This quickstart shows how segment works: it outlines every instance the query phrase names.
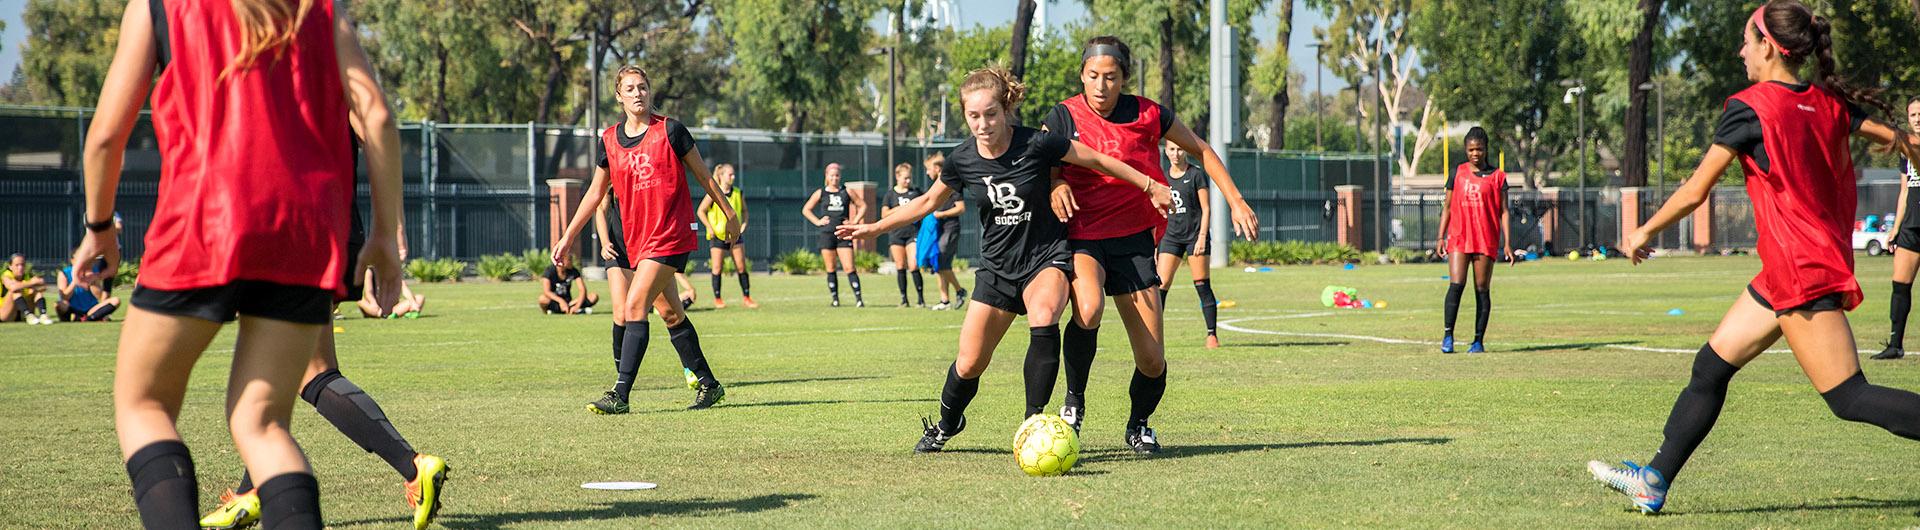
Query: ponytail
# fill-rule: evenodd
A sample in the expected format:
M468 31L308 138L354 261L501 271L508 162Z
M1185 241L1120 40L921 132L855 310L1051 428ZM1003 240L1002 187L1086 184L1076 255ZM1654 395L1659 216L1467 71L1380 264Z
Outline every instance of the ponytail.
M1773 40L1783 51L1783 58L1790 67L1798 68L1803 65L1808 57L1814 57L1818 73L1813 79L1813 84L1840 97L1850 104L1874 108L1889 114L1895 113L1892 106L1880 98L1881 89L1855 86L1841 73L1833 56L1832 24L1827 18L1818 15L1797 0L1772 0L1761 8L1765 14L1760 18L1765 28L1750 28L1765 35L1770 34Z
M306 17L314 9L316 0L297 0L297 4L286 0L230 0L231 8L241 27L241 50L219 76L223 79L234 72L252 67L260 56L272 52L277 54L293 43Z
M981 90L994 90L995 100L1001 103L1003 110L1009 113L1013 113L1026 94L1027 87L1004 68L997 66L992 66L974 70L965 77L960 90L962 95Z

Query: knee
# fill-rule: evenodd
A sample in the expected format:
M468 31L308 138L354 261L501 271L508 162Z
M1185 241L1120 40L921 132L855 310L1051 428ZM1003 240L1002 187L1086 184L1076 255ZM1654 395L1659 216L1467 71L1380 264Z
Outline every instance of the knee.
M988 364L986 360L977 358L975 359L957 359L953 368L955 372L960 378L970 380L977 379L982 376Z
M1855 403L1866 389L1870 387L1862 372L1858 372L1840 384L1822 393L1822 397L1834 415L1843 420L1859 422L1866 419L1856 411Z
M671 328L677 327L686 321L686 316L683 310L679 308L670 306L661 306L659 312L663 323L666 327Z
M1094 329L1100 326L1103 317L1104 299L1096 298L1091 300L1073 300L1073 320L1075 324L1084 329Z
M1167 368L1165 360L1163 356L1143 356L1137 360L1136 365L1137 370L1149 377L1157 378L1164 374Z

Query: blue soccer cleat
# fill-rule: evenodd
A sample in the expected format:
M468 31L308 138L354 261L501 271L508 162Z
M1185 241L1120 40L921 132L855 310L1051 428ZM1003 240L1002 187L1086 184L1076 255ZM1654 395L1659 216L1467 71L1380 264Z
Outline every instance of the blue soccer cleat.
M1630 461L1622 462L1623 467L1614 467L1601 461L1589 461L1588 468L1595 479L1605 483L1610 488L1628 496L1635 508L1648 515L1657 514L1663 507L1668 492L1667 483L1658 471L1638 465Z
M1446 354L1451 354L1455 352L1454 339L1452 335L1447 335L1442 338L1440 349L1441 353Z
M1484 347L1482 342L1476 341L1471 344L1467 353L1472 354L1483 353L1486 351Z

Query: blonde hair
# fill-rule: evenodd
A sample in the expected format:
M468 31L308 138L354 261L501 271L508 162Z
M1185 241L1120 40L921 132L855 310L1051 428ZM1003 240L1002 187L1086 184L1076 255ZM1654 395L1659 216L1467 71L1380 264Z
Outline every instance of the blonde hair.
M994 98L1002 105L1004 110L1010 113L1014 111L1025 96L1028 87L1004 68L997 66L991 66L971 71L964 79L959 92L963 95L982 90L994 90Z
M912 171L912 165L908 163L899 163L894 168L894 174L897 176L904 173L910 176Z
M234 72L252 67L261 55L271 52L276 56L294 42L307 16L315 8L316 0L230 0L231 7L242 28L241 50L221 73L223 79Z

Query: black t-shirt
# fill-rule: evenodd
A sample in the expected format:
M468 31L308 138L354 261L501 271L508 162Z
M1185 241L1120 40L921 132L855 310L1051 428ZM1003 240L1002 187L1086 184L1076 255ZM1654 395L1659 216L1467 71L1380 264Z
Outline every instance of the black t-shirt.
M1770 169L1770 163L1764 148L1761 124L1756 113L1747 103L1734 99L1729 99L1715 129L1713 144L1728 146L1739 154L1751 154L1762 172ZM1851 130L1857 131L1867 118L1868 112L1856 104L1848 102L1848 109ZM1776 81L1770 81L1796 92L1804 92L1811 88L1811 84L1793 84Z
M1067 153L1071 144L1065 135L1023 127L1014 127L1009 149L998 158L984 158L973 141L965 141L948 155L947 172L940 180L948 187L966 192L982 225L981 258L987 270L1008 277L1023 277L1050 265L1066 255L1067 227L1052 211L1050 205L1051 171Z
M1064 102L1055 105L1045 118L1043 123L1048 131L1058 133L1069 139L1078 139L1077 130L1071 113ZM1120 124L1134 123L1141 115L1140 98L1129 95L1125 95L1120 98L1112 112L1102 118L1111 123ZM1156 103L1161 117L1161 133L1163 137L1174 121L1174 114L1163 105Z
M1902 228L1913 227L1920 227L1920 201L1920 171L1916 171L1912 164L1906 158L1901 158L1899 168L1901 177L1907 190L1906 218L1902 220Z
M882 203L889 208L898 208L906 205L925 193L921 190L910 186L904 193L890 187ZM912 237L918 232L918 222L895 230L893 234L896 240Z
M678 120L666 119L665 128L669 142L677 156L683 157L696 147L695 141L688 130ZM618 142L624 148L630 149L639 145L645 134L646 129L642 129L641 135L629 137L625 133L624 121L615 124ZM596 167L603 168L608 168L610 163L603 149Z
M1209 178L1201 167L1190 165L1185 171L1169 180L1170 194L1172 198L1173 206L1169 216L1165 237L1181 242L1192 242L1199 235L1201 207L1198 191L1209 189Z
M838 191L831 191L823 189L819 191L820 200L817 205L821 212L819 216L828 220L825 225L818 227L822 232L831 232L847 221L851 210L852 199L847 189L843 186Z
M562 271L556 267L549 266L544 276L552 285L552 291L561 298L571 300L571 282L579 278L581 274L579 269L575 267L569 267Z

